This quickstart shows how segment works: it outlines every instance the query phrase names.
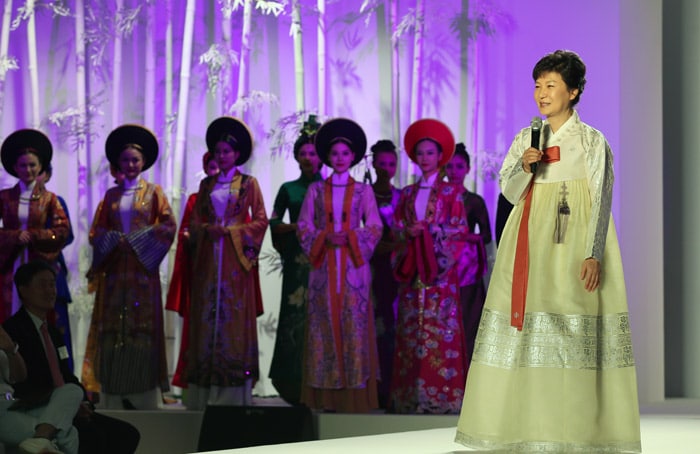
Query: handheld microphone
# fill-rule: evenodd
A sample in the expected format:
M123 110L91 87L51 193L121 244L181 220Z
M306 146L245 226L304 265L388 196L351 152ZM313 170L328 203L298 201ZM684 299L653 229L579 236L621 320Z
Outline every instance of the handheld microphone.
M534 116L531 122L531 147L534 148L539 149L540 138L540 134L542 126L542 119L538 116ZM535 162L530 164L531 172L533 175L536 173L539 162Z

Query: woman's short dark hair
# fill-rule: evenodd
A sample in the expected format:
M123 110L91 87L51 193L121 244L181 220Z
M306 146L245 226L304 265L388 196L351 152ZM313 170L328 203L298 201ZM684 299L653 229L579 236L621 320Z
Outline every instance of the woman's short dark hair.
M586 67L579 55L574 52L565 50L558 50L541 58L536 64L533 69L532 75L534 82L544 74L550 72L555 72L561 75L562 79L566 84L569 89L578 89L577 95L571 102L572 107L578 103L585 86L586 82L585 76L586 72Z
M468 152L467 152L465 144L460 142L456 144L454 153L453 158L457 156L458 156L465 160L467 166L470 167L470 158Z

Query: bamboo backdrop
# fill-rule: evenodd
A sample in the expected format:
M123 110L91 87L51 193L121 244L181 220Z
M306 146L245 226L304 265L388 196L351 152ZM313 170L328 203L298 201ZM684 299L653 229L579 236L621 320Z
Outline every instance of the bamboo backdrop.
M5 0L0 41L0 140L19 127L37 127L47 133L54 143L54 176L49 188L67 200L77 240L65 250L74 302L70 309L79 364L93 303L83 278L92 258L87 235L95 208L111 181L103 144L110 130L122 123L142 123L158 135L161 148L159 160L146 177L163 186L179 219L182 196L195 191L202 176L201 155L205 149L204 136L207 124L217 116L233 114L246 119L257 141L252 160L244 168L260 180L269 213L280 182L296 178L299 170L290 153L299 125L308 113L317 113L323 119L339 116L352 117L364 127L370 143L388 137L400 145L402 134L411 121L426 116L442 118L471 150L481 149L472 136L476 122L477 64L465 65L463 55L472 55L479 44L475 23L487 22L500 14L489 1L434 2L423 0L352 1L298 0L290 1L228 0L213 2L198 0L138 1L134 0L41 2ZM273 347L281 284L279 275L262 262L265 314L259 320L262 375L266 375ZM402 155L397 185L409 183L413 167ZM493 182L479 177L468 181L494 195ZM265 377L256 388L261 395L275 392ZM16 180L1 172L0 187L12 186ZM178 319L170 315L170 334L178 335ZM450 24L456 22L471 33L450 32ZM162 266L163 285L167 284L170 264ZM496 166L501 156L482 158ZM365 162L355 171L361 176ZM267 239L263 250L272 251Z

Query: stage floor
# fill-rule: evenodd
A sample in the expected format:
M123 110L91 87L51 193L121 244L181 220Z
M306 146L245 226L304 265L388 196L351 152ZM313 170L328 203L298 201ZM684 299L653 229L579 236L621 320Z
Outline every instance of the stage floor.
M454 442L457 420L457 415L339 414L318 413L313 415L319 441L263 446L247 448L212 451L217 453L254 454L351 453L452 454L483 451L471 450ZM640 409L642 413L641 422L642 448L644 454L700 454L700 399L670 399L660 403L643 405ZM129 421L141 431L142 438L136 454L149 454L159 452L181 454L197 452L197 446L203 413L172 408L167 410L153 411L102 411L107 414ZM232 436L235 431L235 422L231 421ZM260 430L274 430L273 426Z
M455 428L445 428L336 439L218 451L215 453L256 454L313 454L317 453L350 454L394 453L409 454L449 454L483 452L493 453L493 451L485 451L471 450L454 442ZM695 454L700 452L700 416L678 415L643 415L641 421L642 444L643 454Z

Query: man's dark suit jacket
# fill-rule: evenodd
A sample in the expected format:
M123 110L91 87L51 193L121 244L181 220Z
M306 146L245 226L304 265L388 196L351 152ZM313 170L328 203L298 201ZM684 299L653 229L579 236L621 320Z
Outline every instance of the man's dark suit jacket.
M54 387L51 373L41 337L26 309L22 307L2 325L17 344L27 367L27 377L25 381L14 384L15 396L21 400L38 402L47 400ZM74 425L79 430L80 454L108 453L121 454L133 453L138 445L140 435L136 428L126 422L94 412L89 419L79 416L75 418ZM59 350L65 346L61 335L55 327L49 325L49 333L56 349L56 353L59 358L61 372L65 382L78 384L82 388L79 381L70 369L67 358L60 359Z

